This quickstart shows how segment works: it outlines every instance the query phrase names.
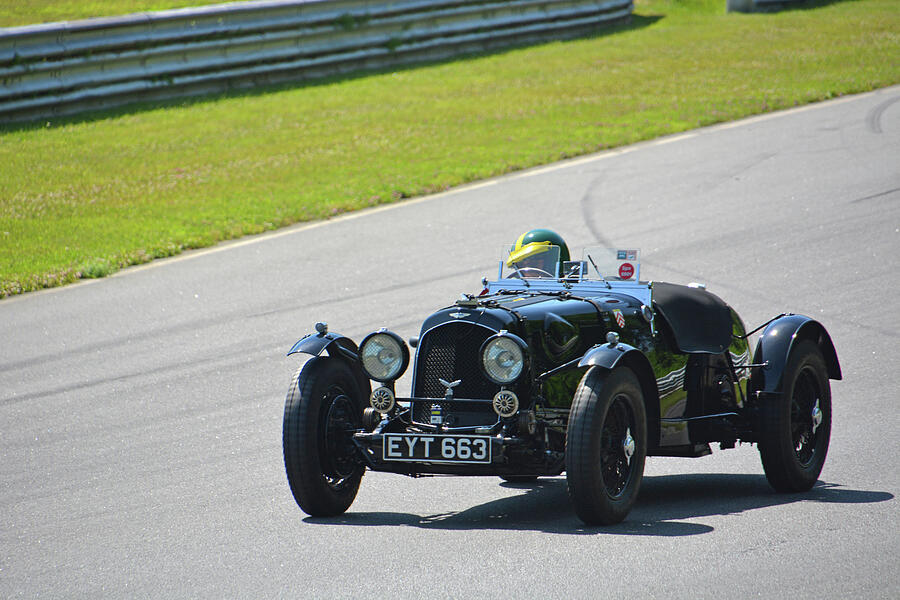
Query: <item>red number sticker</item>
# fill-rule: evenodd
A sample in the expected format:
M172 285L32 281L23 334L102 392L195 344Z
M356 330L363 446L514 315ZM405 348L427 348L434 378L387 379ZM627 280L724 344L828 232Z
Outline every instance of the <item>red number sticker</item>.
M632 264L626 262L626 263L621 264L618 271L620 279L625 280L631 279L634 275L634 268Z

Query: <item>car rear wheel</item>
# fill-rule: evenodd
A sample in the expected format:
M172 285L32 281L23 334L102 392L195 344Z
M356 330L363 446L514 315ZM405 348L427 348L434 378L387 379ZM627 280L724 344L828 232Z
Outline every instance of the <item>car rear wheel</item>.
M643 474L647 448L647 432L644 402L639 382L631 369L621 367L610 371L593 366L582 379L576 392L570 414L566 442L566 464L568 491L576 513L586 524L607 525L622 522L636 500Z
M303 511L312 516L328 517L341 514L349 508L357 493L364 468L352 439L353 432L362 428L363 403L358 380L350 366L341 359L328 357L313 357L295 375L285 401L283 428L283 445L286 474L295 500Z
M816 482L824 464L830 439L831 419L831 400L830 387L824 359L818 345L805 339L792 350L783 377L782 392L780 396L766 399L761 408L761 435L759 443L759 450L765 474L772 487L779 492L800 492L810 490Z

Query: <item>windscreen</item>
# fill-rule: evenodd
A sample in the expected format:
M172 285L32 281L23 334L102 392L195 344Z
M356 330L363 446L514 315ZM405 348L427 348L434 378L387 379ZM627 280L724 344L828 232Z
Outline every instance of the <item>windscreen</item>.
M608 281L638 281L640 274L640 249L616 249L594 246L596 247L585 247L582 260L586 265L588 279L602 278Z
M554 279L558 278L560 250L558 246L546 244L531 244L511 254L509 247L504 247L501 253L500 275L502 279L517 278L545 278Z

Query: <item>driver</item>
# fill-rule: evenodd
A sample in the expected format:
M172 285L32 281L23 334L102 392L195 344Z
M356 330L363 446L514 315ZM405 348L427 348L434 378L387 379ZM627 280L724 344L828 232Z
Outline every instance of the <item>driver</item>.
M557 269L556 258L552 252L548 252L551 246L559 246L559 262L562 263L570 259L568 247L560 235L550 229L533 229L521 235L512 246L506 263L509 268L514 266L520 269L537 269L550 273L554 278L558 274Z

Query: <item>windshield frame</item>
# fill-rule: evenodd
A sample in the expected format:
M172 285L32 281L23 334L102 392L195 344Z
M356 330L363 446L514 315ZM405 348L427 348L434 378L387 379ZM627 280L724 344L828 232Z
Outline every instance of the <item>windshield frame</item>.
M554 281L559 279L560 271L559 259L561 255L560 246L547 244L545 245L535 245L532 252L527 252L515 262L511 263L510 259L512 252L510 248L504 247L501 251L501 259L499 263L498 279L525 279L530 280L537 279Z
M640 282L640 248L623 249L597 245L587 246L583 249L581 259L560 262L561 250L557 245L545 245L546 250L540 249L521 258L515 263L508 262L513 250L506 247L502 248L498 271L498 280L514 279L571 282L599 281L607 285L611 282ZM549 263L555 264L551 271Z

